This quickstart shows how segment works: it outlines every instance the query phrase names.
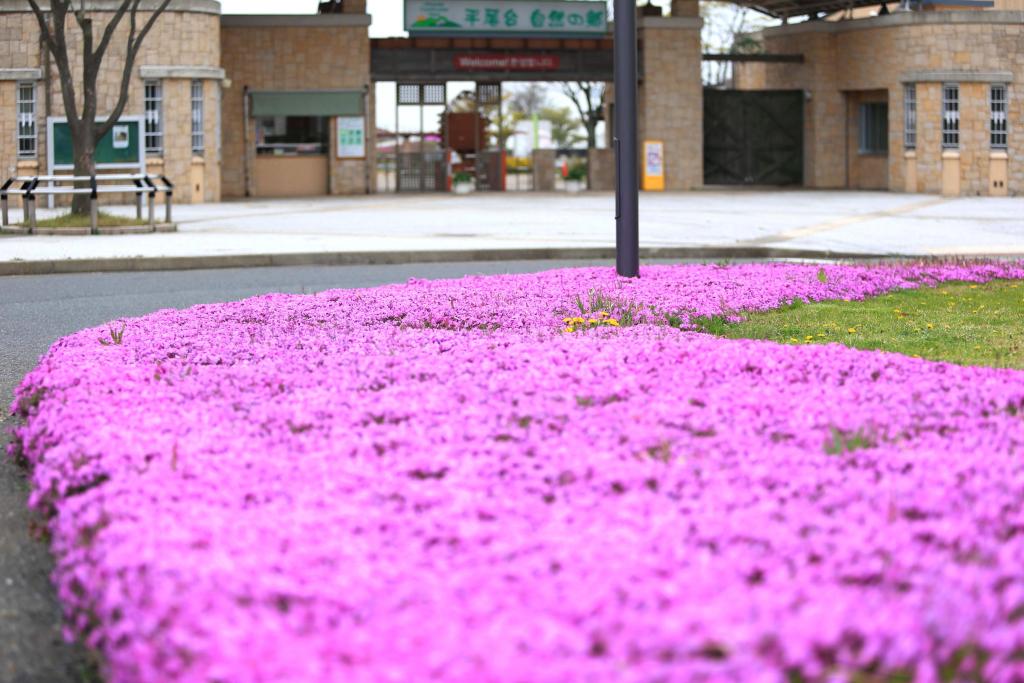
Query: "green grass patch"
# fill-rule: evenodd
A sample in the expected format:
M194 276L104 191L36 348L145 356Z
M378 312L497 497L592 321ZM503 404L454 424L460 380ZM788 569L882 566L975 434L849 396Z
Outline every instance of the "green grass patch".
M859 349L892 351L912 356L967 365L1024 368L1024 281L999 280L984 284L956 283L899 291L857 302L833 301L788 306L775 310L750 314L741 323L728 323L720 319L697 321L699 329L728 338L764 339L789 344L820 344L837 342Z
M90 215L74 214L69 212L50 218L38 220L36 225L40 228L78 228L91 227ZM97 223L99 227L117 227L147 225L148 221L129 217L119 216L100 211L98 215Z

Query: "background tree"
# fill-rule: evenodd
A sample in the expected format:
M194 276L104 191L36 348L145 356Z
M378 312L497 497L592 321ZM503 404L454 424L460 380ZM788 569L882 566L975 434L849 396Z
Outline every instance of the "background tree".
M580 123L568 106L563 107L546 107L539 112L539 118L551 122L551 132L552 142L559 148L570 148L587 138L580 131Z
M746 8L726 2L701 2L700 11L703 20L702 35L702 51L706 53L731 54L754 54L762 52L763 48L753 34L760 29L778 22ZM702 65L702 75L704 84L712 87L725 87L730 85L733 77L733 63L726 61L705 61Z
M95 152L97 143L110 131L122 114L127 103L134 64L144 39L172 0L149 1L145 10L150 15L140 27L138 14L143 0L120 0L112 10L112 15L105 27L94 26L93 12L87 10L85 0L79 0L78 6L71 0L50 0L48 13L43 11L36 0L27 0L39 24L42 41L56 66L71 139L75 176L89 176L95 174ZM105 57L117 30L127 15L128 21L128 34L117 99L106 119L97 121L99 103L97 84ZM81 32L81 89L77 84L69 50L69 13ZM89 204L87 195L74 195L72 209L74 213L87 213Z
M532 82L516 88L510 93L508 103L509 109L518 113L524 118L528 118L538 113L548 105L548 92L547 85L539 82Z
M579 115L580 122L586 131L586 139L588 148L597 148L597 142L596 130L598 123L604 119L604 106L606 94L606 84L601 82L576 82L574 83L564 83L562 87L563 93L571 100Z

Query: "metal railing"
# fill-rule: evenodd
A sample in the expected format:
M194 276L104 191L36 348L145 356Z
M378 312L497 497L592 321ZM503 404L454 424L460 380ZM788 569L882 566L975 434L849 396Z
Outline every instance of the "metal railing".
M70 196L88 194L90 201L90 230L92 234L98 234L99 194L134 194L136 198L136 218L142 221L144 198L148 197L148 226L154 230L156 226L156 194L161 191L165 196L165 223L172 223L173 184L163 175L137 174L102 174L89 176L56 175L38 176L15 176L8 179L0 188L0 227L9 227L9 197L21 196L23 200L24 221L31 235L37 229L36 204L38 196ZM116 183L112 185L101 184L106 182ZM87 183L87 187L80 186Z

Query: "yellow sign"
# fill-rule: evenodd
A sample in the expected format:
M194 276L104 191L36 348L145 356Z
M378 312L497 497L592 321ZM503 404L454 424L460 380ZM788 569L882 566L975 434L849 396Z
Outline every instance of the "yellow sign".
M642 189L646 191L663 191L665 187L664 156L664 146L662 141L644 141L644 169L642 181Z

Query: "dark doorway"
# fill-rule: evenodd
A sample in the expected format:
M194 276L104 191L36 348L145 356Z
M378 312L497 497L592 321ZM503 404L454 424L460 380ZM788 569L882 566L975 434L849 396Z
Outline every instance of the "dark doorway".
M704 89L704 185L801 185L803 181L803 121L804 95L802 91L747 91Z

